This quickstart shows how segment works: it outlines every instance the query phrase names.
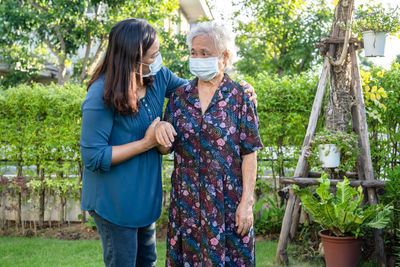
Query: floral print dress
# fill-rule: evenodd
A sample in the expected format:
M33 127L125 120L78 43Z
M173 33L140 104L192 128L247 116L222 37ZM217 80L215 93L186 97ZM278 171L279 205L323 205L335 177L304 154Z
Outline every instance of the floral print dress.
M198 95L197 79L177 89L171 97L166 108L165 120L171 123L177 131L177 136L174 143L174 170L172 176L172 182L167 239L167 266L242 266L249 267L255 265L254 247L255 243L253 229L246 235L242 237L236 233L235 220L235 212L240 202L243 189L242 185L241 156L262 149L262 144L258 130L258 119L254 105L249 101L242 88L238 83L234 82L226 74L204 114L202 112Z

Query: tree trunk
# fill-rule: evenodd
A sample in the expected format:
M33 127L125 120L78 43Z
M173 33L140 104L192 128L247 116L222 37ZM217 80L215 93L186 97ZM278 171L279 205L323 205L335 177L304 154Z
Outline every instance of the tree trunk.
M18 225L22 224L21 223L22 204L22 195L21 190L22 192L22 188L21 186L20 190L17 195L18 201L17 211L16 226L18 229ZM22 169L21 162L19 162L17 168L17 177L22 177Z
M83 175L83 167L80 161L78 163L79 179L79 181L77 182L82 183ZM81 223L82 221L82 224L86 222L86 211L82 210L81 209L82 218ZM80 188L79 191L79 198L81 201L82 197L82 188Z
M86 77L87 75L87 70L90 52L92 45L92 38L90 37L90 33L88 33L89 42L86 47L85 51L85 55L84 60L82 64L82 68L80 76L78 80L79 83L82 83Z
M100 41L100 43L96 51L94 56L89 65L88 71L87 74L89 74L93 72L99 63L102 57L101 56L104 48L107 41L107 36L103 36Z
M65 221L65 211L66 201L66 197L64 196L60 196L60 216L59 220L60 218L59 226L60 226L64 225Z
M326 107L325 114L326 119L325 124L326 128L331 130L348 132L349 119L351 111L352 96L351 95L351 63L350 54L347 54L342 65L338 66L332 66L330 74L330 83L329 102ZM349 0L340 0L336 8L334 22L332 28L330 37L336 38L334 37L345 38L345 31L338 25L342 22L350 21L353 12L348 10L353 6ZM331 45L329 53L336 60L340 58L342 54L344 43Z
M44 170L42 167L40 170L40 179L42 183L41 186L39 193L39 226L42 227L43 227L44 223L45 203L45 196L44 175Z
M1 193L1 222L0 229L5 229L5 224L7 219L6 216L6 192L4 188Z
M63 57L59 57L58 72L58 84L63 85L65 83L66 79L66 70L65 61L65 57L61 56Z

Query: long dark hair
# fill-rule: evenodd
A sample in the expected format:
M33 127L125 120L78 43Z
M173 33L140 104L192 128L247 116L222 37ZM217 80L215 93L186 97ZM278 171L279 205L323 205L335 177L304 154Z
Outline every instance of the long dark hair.
M103 97L106 106L113 106L119 114L124 115L136 114L139 109L139 103L136 91L136 81L140 78L140 84L149 88L154 80L153 76L142 78L142 65L137 62L142 62L142 58L157 38L157 32L147 21L133 18L118 22L111 30L109 37L109 41L106 53L102 61L96 68L88 84L88 89L99 77L105 73L105 81Z

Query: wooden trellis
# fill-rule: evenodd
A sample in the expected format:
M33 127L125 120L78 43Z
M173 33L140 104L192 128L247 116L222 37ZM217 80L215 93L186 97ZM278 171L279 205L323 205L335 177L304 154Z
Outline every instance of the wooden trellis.
M384 182L375 180L371 156L366 116L365 105L363 98L358 58L356 53L358 49L362 48L362 42L351 37L350 27L346 31L339 25L344 23L351 24L354 7L354 0L340 0L336 7L334 20L329 37L323 39L317 46L325 56L323 67L312 109L306 134L304 139L300 156L292 179L281 179L282 183L311 184L315 184L315 179L309 177L308 167L305 155L305 151L316 131L318 119L321 113L323 100L329 77L331 84L329 103L326 109L326 127L330 129L346 131L349 123L345 116L351 115L351 121L353 129L359 136L360 156L358 174L352 175L360 180L352 180L353 185L361 185L367 190L369 203L373 205L377 204L376 188L384 187ZM289 239L295 236L300 214L300 198L294 194L294 190L289 187L288 198L275 259L275 263L281 262L285 264L289 264L286 250ZM374 233L376 254L378 266L386 266L386 260L384 249L384 242L381 230L375 228ZM335 113L335 108L343 109Z

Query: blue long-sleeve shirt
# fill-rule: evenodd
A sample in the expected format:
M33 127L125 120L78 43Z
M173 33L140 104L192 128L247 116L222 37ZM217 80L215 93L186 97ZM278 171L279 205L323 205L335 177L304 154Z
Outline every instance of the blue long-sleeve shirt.
M177 77L168 69L164 67L156 74L154 84L148 89L144 98L140 99L140 109L136 115L121 116L111 107L105 107L103 97L105 75L101 77L91 85L82 106L81 155L84 166L81 209L86 210L93 210L102 217L115 224L128 227L141 227L149 225L158 219L161 213L162 195L161 163L162 157L155 148L140 154L118 165L111 166L112 146L121 145L139 140L143 138L148 127L156 117L162 118L162 110L165 97L169 97L172 92L187 81Z

